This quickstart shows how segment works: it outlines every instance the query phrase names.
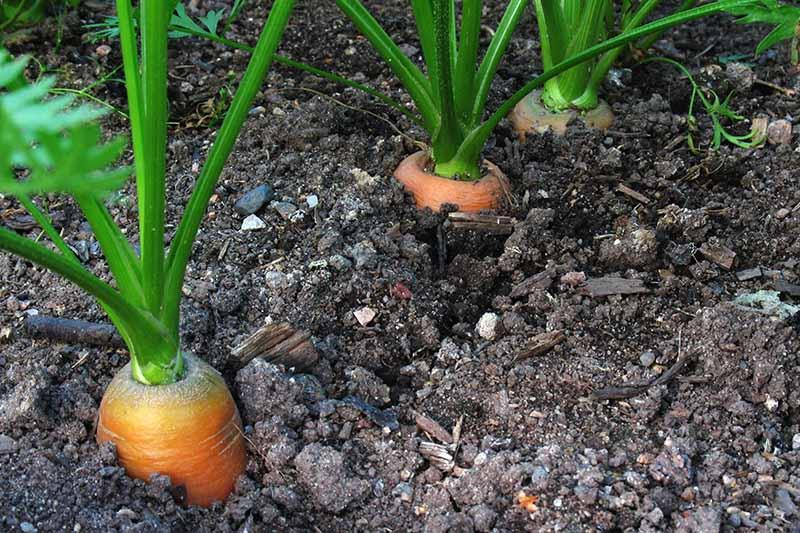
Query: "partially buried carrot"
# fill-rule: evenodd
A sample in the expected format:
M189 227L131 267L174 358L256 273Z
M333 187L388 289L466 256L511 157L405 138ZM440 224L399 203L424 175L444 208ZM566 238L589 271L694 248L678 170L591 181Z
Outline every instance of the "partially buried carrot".
M173 485L186 487L186 504L208 506L213 502L224 500L245 468L246 452L238 410L224 381L217 371L200 359L187 354L185 358L186 372L182 380L168 385L150 386L139 383L132 378L130 364L120 370L110 384L101 402L97 433L98 443L111 441L116 444L119 461L130 476L146 480L154 473L169 475Z
M457 205L459 212L473 212L494 209L500 206L503 199L510 189L510 185L505 175L494 165L488 162L483 162L488 171L480 180L466 181L440 177L426 171L426 166L430 165L430 158L426 153L420 151L409 156L402 161L395 171L394 176L414 198L419 209L429 208L437 212L445 204Z

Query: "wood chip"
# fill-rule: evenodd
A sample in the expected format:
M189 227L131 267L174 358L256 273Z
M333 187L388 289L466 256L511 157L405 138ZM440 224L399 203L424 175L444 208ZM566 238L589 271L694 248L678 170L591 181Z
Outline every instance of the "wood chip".
M513 287L510 293L510 298L520 298L534 292L535 289L547 289L551 286L554 276L552 272L546 270L538 273L526 279L517 285Z
M519 221L512 217L504 216L484 215L460 212L453 212L448 215L448 219L452 224L452 228L460 230L470 230L493 234L507 235L513 233L514 225Z
M424 441L420 443L418 451L424 457L435 467L444 472L450 472L455 467L455 461L447 446L430 442Z
M590 296L594 298L620 294L639 294L651 292L645 286L643 280L612 277L605 277L601 278L594 278L587 281L586 285L579 288L580 293Z
M416 426L421 430L442 443L449 444L453 443L453 438L450 432L446 430L436 421L418 412L412 411L412 413L415 419Z
M769 119L765 117L757 117L752 119L751 124L751 131L753 135L754 139L766 140L767 136L767 132L769 123Z
M632 189L621 183L617 187L617 191L628 196L645 205L650 204L651 200L646 196Z
M319 359L319 355L316 349L310 341L310 333L296 330L288 323L271 323L262 327L232 350L232 354L243 366L256 357L261 357L270 362L299 370L307 370L313 368Z
M736 276L739 281L746 281L754 279L760 278L763 274L761 267L754 267L756 268L747 269L737 272Z
M778 291L782 293L788 294L792 296L800 296L800 285L790 283L782 279L778 279L773 282L773 288Z
M452 432L452 436L454 445L456 448L460 442L463 424L464 418L463 414L461 415L455 425Z
M554 347L564 341L566 337L562 330L558 330L550 332L542 333L532 338L516 357L516 360L522 360L541 355L548 352Z
M718 265L727 270L731 270L737 253L722 245L717 245L705 243L697 250L710 261Z

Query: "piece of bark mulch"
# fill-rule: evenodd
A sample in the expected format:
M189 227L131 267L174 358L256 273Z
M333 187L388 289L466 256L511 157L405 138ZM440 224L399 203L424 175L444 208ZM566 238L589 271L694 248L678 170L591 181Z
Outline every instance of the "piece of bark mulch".
M434 466L444 472L449 472L453 470L455 466L455 460L449 448L445 445L422 441L418 447L418 452Z
M792 296L800 296L800 285L794 284L782 279L778 279L773 282L773 288L778 291L782 293L788 294Z
M617 191L628 196L645 205L651 204L651 200L646 196L621 183L617 187Z
M739 281L747 281L758 278L762 277L763 273L761 267L756 267L748 269L742 270L736 273L736 276Z
M650 291L645 286L643 280L612 277L590 278L586 284L578 289L580 293L595 298L613 295L636 294L649 293Z
M310 333L296 330L289 323L271 323L262 327L232 350L232 355L244 366L254 358L260 357L271 363L280 364L288 368L304 371L313 368L319 360L319 355L316 349L310 341Z
M422 414L415 411L412 411L415 421L417 427L424 432L443 443L448 444L453 443L453 436L436 421Z
M710 261L718 265L727 270L731 269L734 263L736 257L736 253L725 246L719 245L713 245L705 242L699 249L698 251Z
M533 337L519 353L516 357L516 360L523 360L541 355L548 352L554 347L564 341L566 337L562 330L543 333Z
M551 286L554 276L554 275L551 271L545 270L527 278L523 281L512 288L509 296L512 298L520 298L529 294L536 289L547 289Z
M452 212L447 216L453 228L459 230L470 230L487 233L501 235L510 235L514 230L514 225L518 222L516 218L505 216L485 215L461 212Z
M96 323L80 320L62 318L43 315L27 315L24 324L26 333L32 338L44 338L60 342L119 348L125 348L125 343L113 325Z

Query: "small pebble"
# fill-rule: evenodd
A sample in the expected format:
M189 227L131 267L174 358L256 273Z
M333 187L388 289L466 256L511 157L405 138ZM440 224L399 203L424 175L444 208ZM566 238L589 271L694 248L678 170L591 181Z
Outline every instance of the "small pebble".
M266 108L263 106L255 106L257 107L253 107L249 112L249 115L258 115L262 114L266 112Z
M266 224L258 216L254 215L250 215L242 221L241 231L253 231L262 229L266 228Z
M775 217L779 220L785 219L786 217L790 215L791 211L791 210L784 208L782 208L775 212Z
M319 260L311 261L308 265L310 269L322 269L327 267L328 265L328 261L324 259Z
M317 195L311 195L307 196L306 201L307 205L312 209L316 207L319 203L319 200Z
M656 357L654 351L648 350L641 354L640 359L640 364L644 367L650 367L655 361Z
M30 522L24 521L19 524L19 527L22 532L27 533L34 533L38 531L36 527L32 524Z
M392 496L399 497L401 501L408 503L412 501L414 492L413 488L409 483L405 482L401 482L396 485L392 491Z
M476 327L476 331L481 338L488 340L494 340L497 334L497 330L500 318L494 313L485 313L480 319Z
M2 434L0 434L0 455L10 454L16 452L18 448L17 442L12 438Z
M354 311L354 315L358 321L361 326L366 326L373 321L377 314L374 310L368 307L364 307Z
M795 450L800 450L800 433L798 433L793 435L792 442L792 449Z
M262 184L244 194L234 205L234 210L241 215L252 215L262 208L264 204L272 200L274 196L274 192L271 186L267 184Z
M286 202L272 202L271 205L280 216L285 220L290 219L293 214L297 211L297 207L290 203Z
M96 49L96 53L98 57L105 57L109 55L111 51L112 50L110 46L105 44L101 44L103 45L99 45Z
M74 243L73 248L74 251L80 260L85 263L89 261L90 257L90 252L89 243L85 240L79 240Z

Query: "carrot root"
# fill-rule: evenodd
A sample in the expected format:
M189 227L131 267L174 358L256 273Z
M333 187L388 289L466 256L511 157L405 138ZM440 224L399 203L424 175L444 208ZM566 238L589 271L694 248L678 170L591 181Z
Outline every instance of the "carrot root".
M510 120L521 141L524 141L526 134L533 133L544 133L551 130L555 135L564 136L568 126L574 120L580 120L589 128L603 130L607 130L613 125L614 115L610 107L606 102L601 100L597 108L581 114L571 109L559 112L552 112L544 106L540 99L541 91L533 91L515 106L509 115Z
M394 176L412 195L418 208L429 208L437 212L446 204L456 205L460 211L473 213L498 208L502 203L503 199L510 190L510 184L507 178L497 166L485 160L484 165L488 172L482 179L474 181L461 181L437 176L426 171L426 167L430 162L426 152L419 151L405 158L395 170Z
M132 378L130 364L120 370L109 385L101 402L97 430L97 443L111 441L116 444L119 462L131 477L147 480L154 473L169 475L174 486L183 485L186 491L186 504L208 506L215 501L223 501L233 489L237 478L244 470L246 463L246 451L238 409L221 375L208 364L192 355L185 354L186 374L181 381L169 385L149 386L137 382Z

